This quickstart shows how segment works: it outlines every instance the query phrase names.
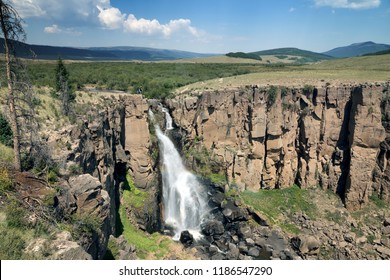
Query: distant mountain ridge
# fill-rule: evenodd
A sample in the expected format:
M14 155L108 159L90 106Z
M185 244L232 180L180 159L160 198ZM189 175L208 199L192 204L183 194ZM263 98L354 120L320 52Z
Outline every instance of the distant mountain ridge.
M370 41L366 41L368 42L355 43L348 46L338 47L323 53L324 54L339 58L347 57L351 57L365 55L367 54L380 52L390 50L390 45L386 44L380 44Z
M53 60L60 58L67 60L136 60L151 61L170 60L194 58L198 58L216 55L214 54L206 54L175 50L160 49L139 47L101 47L85 48L63 47L49 46L28 44L20 42L16 42L15 47L16 52L19 57L28 58L46 59ZM0 52L4 54L4 39L0 37Z
M65 47L52 46L28 44L20 42L15 42L16 52L19 57L54 60L60 58L67 60L90 60L94 61L111 60L130 60L153 61L201 58L220 55L218 54L211 54L199 53L177 50L162 49L143 47L126 46L108 47L95 47L87 48ZM390 50L390 45L386 44L378 44L368 40L367 42L355 43L348 46L338 47L323 53L319 53L295 48L278 48L254 52L242 53L235 53L248 58L255 58L267 55L276 56L289 56L287 59L297 63L309 63L338 58L358 56L373 54L387 54ZM0 53L4 53L4 39L0 37Z

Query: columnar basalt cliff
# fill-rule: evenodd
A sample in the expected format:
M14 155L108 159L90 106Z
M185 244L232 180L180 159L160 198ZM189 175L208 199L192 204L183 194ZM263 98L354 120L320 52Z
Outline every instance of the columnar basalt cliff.
M174 139L184 151L194 146L207 150L206 155L216 161L230 184L224 187L204 180L213 217L200 228L210 244L201 246L198 253L201 258L233 259L242 258L259 258L261 252L267 253L265 258L309 258L314 251L317 258L319 246L323 244L325 253L335 246L340 253L340 257L361 258L369 257L351 245L354 255L342 250L343 235L337 243L333 244L338 228L325 234L321 230L326 223L322 220L311 223L310 219L302 213L293 213L292 223L297 224L305 234L321 236L310 254L304 253L297 236L293 237L268 224L261 213L242 203L238 196L230 197L227 187L236 187L240 190L251 190L285 188L297 183L302 188L320 187L338 193L348 209L358 209L366 203L370 195L375 194L388 201L390 191L388 159L390 153L388 87L381 85L344 85L337 87L316 88L309 86L295 88L250 86L250 87L183 95L165 102L178 129L171 132ZM80 166L79 175L69 172L69 179L62 183L62 192L59 197L59 208L69 214L96 216L101 220L101 228L91 238L77 241L93 259L101 259L105 254L109 237L117 232L117 216L119 205L123 202L121 194L131 176L134 186L146 196L140 205L125 205L125 216L141 229L151 233L162 230L160 208L162 193L156 154L157 144L153 143L148 116L149 102L156 111L160 106L138 95L128 94L112 100L112 106L100 112L94 120L85 121L83 125L61 132L62 137L69 137L71 146L67 154L67 171L72 165ZM368 236L385 236L367 227L363 233ZM349 223L342 232L348 235L351 231ZM188 238L186 246L192 246L192 239ZM323 193L313 189L311 193ZM163 122L162 114L158 119ZM85 258L82 253L78 258ZM305 231L310 228L316 231Z
M176 124L186 132L188 143L199 138L202 142L203 146L224 165L229 182L235 182L241 190L248 189L254 191L261 189L286 188L296 183L303 188L318 186L339 193L348 209L359 209L373 192L388 200L390 187L387 164L388 154L385 129L382 123L383 116L388 114L387 105L383 106L383 99L387 94L385 85L343 85L336 87L324 87L318 88L307 86L301 88L269 87L261 88L257 86L219 91L206 92L195 95L182 95L166 102Z
M81 215L89 215L93 214L101 220L102 224L99 236L94 236L91 244L83 244L87 251L94 258L101 259L104 255L107 247L108 237L116 232L117 220L117 213L120 201L120 193L123 189L127 174L131 175L137 188L151 193L145 206L141 209L132 209L133 213L140 227L145 230L152 232L159 229L159 196L156 172L153 169L153 162L150 156L149 149L151 144L147 116L148 105L146 100L139 95L126 95L115 101L112 107L100 112L94 121L85 121L82 127L73 127L69 133L74 149L70 151L67 157L68 170L71 166L80 166L80 172L85 175L72 175L67 182L63 182L62 187L64 191L60 198L60 207L70 214L77 213Z

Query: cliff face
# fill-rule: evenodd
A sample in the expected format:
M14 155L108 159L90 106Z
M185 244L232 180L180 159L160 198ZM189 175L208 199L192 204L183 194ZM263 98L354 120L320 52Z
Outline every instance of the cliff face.
M186 131L188 140L201 139L202 143L226 168L226 172L229 182L235 182L241 190L247 189L255 191L261 188L268 189L288 187L296 183L303 188L317 186L337 192L345 201L347 208L358 209L367 201L369 196L374 192L388 200L390 187L388 177L387 161L389 152L387 148L386 131L382 123L382 116L388 112L388 106L383 106L383 97L387 95L385 86L380 85L347 85L338 87L317 88L309 87L291 89L274 87L265 88L249 87L242 89L208 92L195 96L180 96L166 102L177 125Z
M127 174L131 175L137 188L152 193L149 198L144 208L132 210L141 228L150 231L156 231L159 225L158 196L156 180L157 176L153 169L149 149L151 144L147 116L148 105L146 100L139 95L125 95L115 102L113 106L99 113L93 121L85 121L82 127L74 127L69 132L74 148L67 156L67 164L68 168L73 165L80 166L79 172L85 175L71 176L69 180L63 184L64 193L60 199L61 207L70 214L89 215L93 214L102 220L99 236L93 236L92 244L83 244L91 256L98 259L103 257L107 247L108 237L116 232L118 207L120 202L120 193L123 189Z

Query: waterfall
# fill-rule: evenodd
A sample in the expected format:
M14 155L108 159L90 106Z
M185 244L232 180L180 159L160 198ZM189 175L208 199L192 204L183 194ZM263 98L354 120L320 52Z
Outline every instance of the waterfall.
M209 211L207 203L207 193L204 189L204 187L198 180L195 175L188 171L185 167L180 156L173 143L166 134L162 132L159 126L155 122L155 129L159 142L160 154L162 159L161 164L161 169L163 188L163 210L164 220L166 225L173 228L175 233L174 240L178 240L182 231L187 230L192 234L195 240L200 237L200 225L205 216ZM166 109L162 111L165 113L167 130L172 129L172 119ZM151 119L154 121L153 113L150 110Z
M171 116L167 108L162 107L162 106L161 104L161 108L165 115L166 125L166 130L172 130L173 128L173 121Z

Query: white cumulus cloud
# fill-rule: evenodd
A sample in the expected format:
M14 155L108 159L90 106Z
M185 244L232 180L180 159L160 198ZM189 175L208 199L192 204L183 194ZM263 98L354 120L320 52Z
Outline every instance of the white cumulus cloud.
M101 24L105 27L109 29L117 29L122 27L125 19L125 15L123 15L119 9L112 7L105 9L99 6L97 6L99 13L98 17Z
M60 19L62 20L72 18L70 19L84 20L88 21L92 17L96 16L97 10L96 6L98 5L105 8L110 6L110 0L10 0L11 3L18 12L22 18L42 17L59 20Z
M39 1L29 0L11 0L10 2L17 11L22 18L33 17L38 17L46 15L46 11L45 10L41 8Z
M122 29L126 32L133 33L148 35L161 35L165 37L170 37L175 34L183 33L191 35L195 37L201 36L199 30L191 25L191 20L187 19L174 19L165 24L160 23L157 19L152 19L138 18L133 14L127 15L121 12L118 8L112 7L103 8L98 5L97 7L99 11L98 17L101 24L104 28L113 29Z
M179 19L171 20L166 24L161 24L158 20L154 19L151 20L142 18L138 19L131 13L124 22L124 30L127 32L137 33L149 35L158 34L168 37L176 33L184 32L191 35L196 37L199 36L199 31L195 27L191 26L191 21L188 19Z
M48 26L44 28L44 32L47 33L61 33L62 31L61 27L60 29L58 25L54 24L52 26Z
M334 8L358 9L363 9L376 8L380 6L381 2L381 0L314 0L316 6L328 6Z
M23 19L39 17L51 20L54 25L48 26L43 31L47 33L75 33L74 29L81 26L92 25L96 26L99 25L110 30L120 29L125 32L149 35L158 35L166 37L170 37L178 34L185 35L190 35L194 37L199 37L201 32L191 24L191 20L187 19L173 19L165 23L161 23L156 19L137 18L134 14L129 13L127 14L119 9L111 5L111 0L10 0L12 4Z
M67 34L77 36L81 35L83 33L74 30L73 28L62 28L57 25L58 24L53 24L53 25L45 27L44 30L45 33L54 34Z

